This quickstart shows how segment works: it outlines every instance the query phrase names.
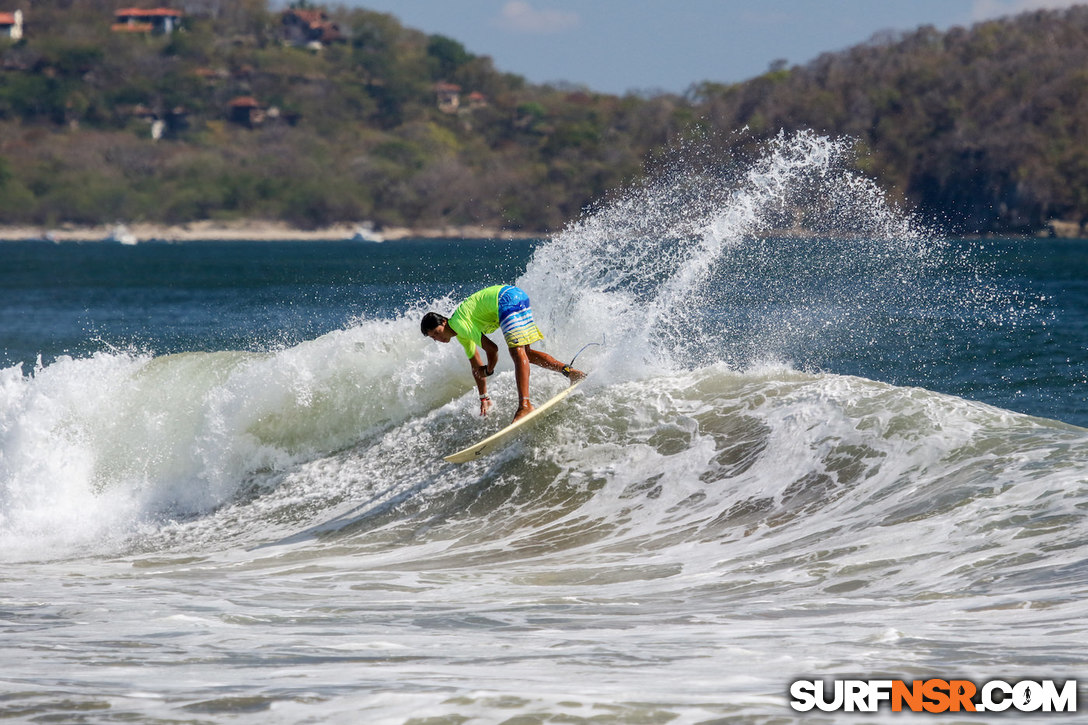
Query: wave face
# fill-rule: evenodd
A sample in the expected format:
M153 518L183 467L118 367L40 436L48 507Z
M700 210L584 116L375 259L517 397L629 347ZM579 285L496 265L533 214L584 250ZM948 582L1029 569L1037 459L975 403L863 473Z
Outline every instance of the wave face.
M271 580L261 596L284 597L282 625L316 580L337 612L370 611L397 652L430 646L388 618L389 607L417 607L413 626L432 615L456 630L486 616L509 647L525 648L520 632L534 632L558 674L538 676L536 659L496 656L482 640L456 639L456 655L431 663L434 680L390 654L388 691L428 693L465 664L495 692L518 692L519 702L495 705L478 693L442 702L420 695L435 717L568 712L571 702L617 702L617 718L780 714L787 674L982 669L995 660L1016 671L1032 668L1031 637L1047 637L1053 620L1085 616L1074 593L1083 581L1088 440L1085 430L927 389L842 373L858 366L888 375L948 362L931 358L965 329L984 323L1015 329L1031 313L915 220L893 208L873 184L851 170L849 145L810 134L780 137L751 163L693 171L687 158L647 184L620 193L535 250L518 284L529 290L551 354L568 359L590 341L578 362L594 375L554 414L500 453L463 466L445 465L440 457L502 427L513 407L513 376L507 359L492 383L500 413L480 422L460 350L431 343L417 332L421 312L454 307L451 297L404 302L303 343L260 351L147 354L115 351L0 372L0 559L98 569L117 559L155 570L165 599L187 602L190 564L236 588ZM994 638L952 655L940 638L971 612L974 631ZM260 647L301 630L247 630L237 646ZM536 399L558 390L564 380L537 370L532 377ZM335 672L319 701L337 703ZM636 650L657 676L625 659ZM542 695L516 684L542 677ZM405 604L396 592L417 592L423 603ZM794 226L814 229L818 236L786 236ZM712 682L700 671L708 661L722 676ZM593 690L576 685L582 676L599 679ZM577 677L562 653L575 651Z

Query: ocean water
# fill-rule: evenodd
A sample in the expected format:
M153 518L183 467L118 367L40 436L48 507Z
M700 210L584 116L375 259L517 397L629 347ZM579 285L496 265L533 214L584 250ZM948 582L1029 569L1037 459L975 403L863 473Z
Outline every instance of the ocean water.
M1088 354L1088 242L1060 240L948 240L887 200L876 185L852 172L849 145L808 133L776 139L752 159L713 163L681 154L652 181L615 193L550 239L529 242L450 240L357 243L0 244L0 720L56 723L775 723L874 720L860 715L799 713L789 707L790 682L811 678L1078 679L1088 678ZM501 280L527 289L550 354L577 362L593 375L559 410L497 454L458 467L440 458L501 427L512 414L515 394L509 358L491 381L497 412L480 420L464 355L420 336L417 319L428 308L448 312L468 291ZM538 368L531 377L537 403L566 382ZM922 720L986 722L986 716L930 716ZM1000 722L1055 719L1041 714L994 717ZM885 711L874 719L915 720Z

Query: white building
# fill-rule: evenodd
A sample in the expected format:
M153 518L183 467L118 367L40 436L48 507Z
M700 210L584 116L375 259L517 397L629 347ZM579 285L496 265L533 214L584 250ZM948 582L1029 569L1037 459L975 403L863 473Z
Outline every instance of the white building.
M20 40L23 36L23 15L21 10L16 10L10 13L0 12L0 37L9 37L13 40Z

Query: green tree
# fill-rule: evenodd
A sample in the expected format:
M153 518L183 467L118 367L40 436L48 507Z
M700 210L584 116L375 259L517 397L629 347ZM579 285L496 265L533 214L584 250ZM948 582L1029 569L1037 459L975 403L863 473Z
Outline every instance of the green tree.
M431 62L431 78L436 81L443 80L452 80L456 78L458 70L473 60L473 56L467 52L463 45L457 41L442 35L431 35L427 41L426 52Z

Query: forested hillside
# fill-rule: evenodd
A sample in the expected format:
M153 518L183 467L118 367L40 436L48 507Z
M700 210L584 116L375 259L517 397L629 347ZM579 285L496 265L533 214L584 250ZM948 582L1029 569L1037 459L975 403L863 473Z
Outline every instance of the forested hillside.
M764 76L731 86L702 81L683 96L609 96L580 88L531 85L450 38L406 29L394 17L365 10L297 4L285 13L263 0L176 0L162 5L181 27L167 32L151 19L117 16L120 4L94 0L21 0L5 9L23 11L23 37L0 40L0 223L44 225L146 221L180 223L202 219L278 218L305 227L364 220L397 226L474 225L545 231L556 229L610 189L634 180L662 149L686 136L711 130L720 143L751 145L783 129L808 128L859 139L859 166L896 195L956 231L1036 231L1055 218L1080 222L1088 213L1088 8L1036 13L944 33L929 28L887 37L792 68L779 63Z
M1088 211L1088 5L1064 11L1036 12L941 33L927 26L910 33L882 36L844 52L824 55L804 67L778 70L738 86L701 85L691 94L698 113L718 128L736 128L747 124L757 138L780 129L806 127L856 137L870 156L861 160L863 167L922 211L959 231L1035 231L1054 218L1083 224Z
M261 0L189 0L171 5L184 12L182 30L166 34L111 30L117 4L100 0L36 0L25 5L26 35L3 50L0 96L0 222L38 224L146 221L182 222L204 218L261 218L286 220L304 227L368 219L391 225L482 224L511 228L550 229L577 215L581 206L638 173L642 154L666 141L680 99L616 98L567 89L528 86L522 78L495 70L489 58L472 55L457 41L404 28L391 16L360 10L331 10L327 21L340 37L297 45L286 43L284 17ZM456 108L439 91L459 85Z

